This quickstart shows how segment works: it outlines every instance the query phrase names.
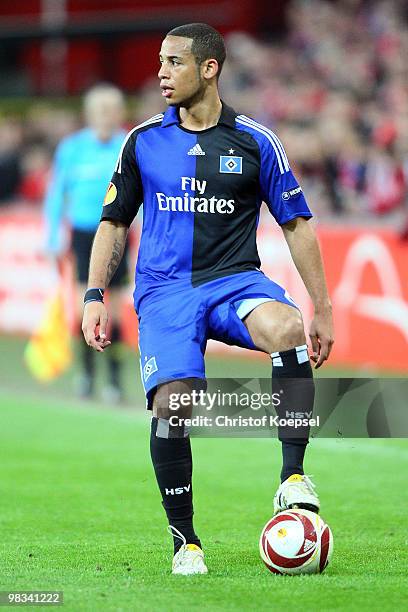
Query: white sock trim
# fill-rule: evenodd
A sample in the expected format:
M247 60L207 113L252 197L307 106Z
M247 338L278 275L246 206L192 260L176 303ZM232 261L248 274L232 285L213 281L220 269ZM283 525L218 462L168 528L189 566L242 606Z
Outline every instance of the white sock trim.
M301 364L306 362L309 361L309 357L307 347L307 345L306 344L299 346L295 347L296 349L298 363Z
M298 363L301 364L309 361L309 357L307 348L307 344L294 347L296 351L297 359ZM272 365L275 367L283 367L283 363L282 358L280 352L274 352L270 354L272 361Z

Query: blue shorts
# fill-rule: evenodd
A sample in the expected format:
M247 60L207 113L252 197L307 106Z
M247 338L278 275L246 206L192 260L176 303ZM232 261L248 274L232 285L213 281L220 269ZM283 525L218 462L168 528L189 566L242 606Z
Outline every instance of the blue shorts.
M283 288L269 279L261 271L256 270L235 274L217 279L196 287L185 281L174 281L151 288L138 297L139 289L135 290L135 307L139 320L139 341L141 376L149 406L152 394L158 385L174 380L189 378L205 379L205 366L204 357L207 340L211 339L253 350L257 350L242 319L260 303L270 301L278 301L296 307L295 303Z

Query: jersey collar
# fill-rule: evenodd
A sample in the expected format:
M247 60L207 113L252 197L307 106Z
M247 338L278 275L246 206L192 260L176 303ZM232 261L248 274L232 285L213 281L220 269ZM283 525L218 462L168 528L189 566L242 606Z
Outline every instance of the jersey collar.
M220 117L217 125L226 125L224 126L235 128L235 119L237 114L234 109L233 109L227 105L222 101L222 109ZM162 120L161 127L167 127L171 125L178 124L180 123L178 108L176 107L169 107L166 111Z

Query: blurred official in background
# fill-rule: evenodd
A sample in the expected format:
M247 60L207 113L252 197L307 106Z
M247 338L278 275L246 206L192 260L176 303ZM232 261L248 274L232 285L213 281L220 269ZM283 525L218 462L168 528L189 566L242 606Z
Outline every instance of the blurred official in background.
M125 113L125 106L122 91L109 84L102 84L94 87L85 95L84 102L85 127L63 139L58 146L55 155L52 177L46 197L44 210L46 223L46 249L49 254L58 260L66 254L67 246L64 242L63 226L67 221L71 229L71 238L70 247L74 259L77 287L77 319L82 320L82 297L86 287L89 260L93 238L99 223L101 206L105 194L106 186L118 156L125 133L121 128ZM108 366L109 372L108 383L102 390L102 398L108 403L118 403L122 398L120 370L120 355L118 351L118 340L120 340L120 322L121 288L127 281L127 264L125 255L112 280L110 293L111 315L111 336L117 348L108 355ZM94 351L81 339L81 359L82 371L77 383L77 393L84 398L91 397L94 391L95 381L95 370Z

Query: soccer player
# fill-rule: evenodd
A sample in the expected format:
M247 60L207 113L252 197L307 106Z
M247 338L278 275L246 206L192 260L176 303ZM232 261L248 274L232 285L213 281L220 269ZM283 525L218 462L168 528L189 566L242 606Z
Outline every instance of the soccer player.
M141 373L151 414L151 455L174 543L173 574L205 574L207 570L201 544L193 526L192 479L192 458L189 437L180 417L191 417L191 405L178 408L179 425L170 424L169 394L189 393L204 383L204 356L207 338L265 352L272 357L272 383L288 391L280 409L293 409L293 385L286 384L288 380L298 380L296 402L307 412L312 411L314 392L312 373L300 311L285 290L261 273L256 244L256 231L260 207L264 201L285 235L293 260L316 308L309 333L316 367L320 367L329 355L333 340L332 316L319 247L308 219L312 216L301 189L292 172L282 144L271 130L236 112L219 99L218 81L226 54L222 35L206 24L189 24L172 29L161 44L159 80L168 111L153 117L131 130L125 139L112 177L92 251L82 330L88 344L101 353L110 343L106 335L107 314L102 295L120 261L130 225L143 201L143 225L136 272L135 306L139 319ZM301 438L281 435L283 460L280 486L274 498L274 512L291 507L303 507L319 511L319 500L310 479L304 475L303 461L308 438L308 429Z
M51 180L45 202L45 208L47 251L52 257L59 258L64 248L61 231L63 222L67 219L71 228L71 246L74 256L79 297L77 306L78 320L82 319L83 304L82 302L88 275L88 267L92 243L100 218L100 207L111 173L125 134L121 127L124 117L124 98L120 90L110 84L100 84L89 90L84 99L84 113L87 127L63 139L57 148ZM120 340L120 311L122 287L127 282L127 265L124 257L112 279L110 294L112 320L111 339ZM84 341L81 348L82 374L78 382L78 392L81 397L89 397L93 394L95 372L94 353ZM119 347L108 358L109 382L102 390L103 397L108 402L115 403L121 400L120 360Z

